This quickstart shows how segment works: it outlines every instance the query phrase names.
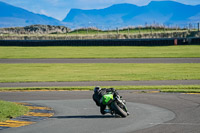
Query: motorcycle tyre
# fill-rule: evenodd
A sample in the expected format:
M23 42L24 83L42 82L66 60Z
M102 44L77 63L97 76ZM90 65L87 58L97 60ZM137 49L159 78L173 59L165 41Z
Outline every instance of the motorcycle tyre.
M114 109L115 113L119 115L124 118L127 116L127 112L126 112L118 106L116 102L113 102L111 105L112 108Z

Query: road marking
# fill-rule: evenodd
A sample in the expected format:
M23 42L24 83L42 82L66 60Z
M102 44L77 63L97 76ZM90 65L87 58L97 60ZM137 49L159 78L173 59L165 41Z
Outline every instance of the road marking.
M160 93L160 91L158 90L138 90L140 91L135 90L135 91L131 93Z
M54 115L53 113L40 113L30 112L27 114L24 115L27 116L31 116L44 117L50 117Z
M147 91L147 93L160 93L160 91Z
M14 102L17 104L27 106L25 105L30 105L32 104L26 103L22 103Z
M27 107L31 110L53 110L51 108L47 107L41 107L33 106L29 106Z
M52 108L39 106L30 104L28 103L18 103L18 102L15 104L23 105L29 108L30 110L30 112L26 114L23 115L23 116L8 120L7 120L4 122L0 122L0 130L6 129L7 128L20 127L36 123L35 121L44 120L45 118L50 117L54 115L53 110ZM44 112L46 113L39 113L40 111ZM25 118L24 120L24 116L26 116ZM34 119L32 118L35 117ZM40 119L43 118L44 118L44 119Z
M200 123L149 123L152 125L156 125L154 124L159 125L185 125L196 126L200 126Z
M200 93L182 93L185 94L189 94L196 95L200 95Z
M8 120L4 122L0 122L0 127L19 127L32 124L36 122L24 121L10 120Z

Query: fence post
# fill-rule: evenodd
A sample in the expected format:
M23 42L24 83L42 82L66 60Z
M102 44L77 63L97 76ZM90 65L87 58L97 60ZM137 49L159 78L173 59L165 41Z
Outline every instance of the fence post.
M198 32L200 32L200 23L198 23Z
M129 26L128 28L128 36L130 32L129 30Z
M176 39L174 39L174 45L178 45L178 40Z
M141 34L140 27L138 27L139 29L139 34Z
M119 34L119 28L117 26L116 31L117 29L117 34Z

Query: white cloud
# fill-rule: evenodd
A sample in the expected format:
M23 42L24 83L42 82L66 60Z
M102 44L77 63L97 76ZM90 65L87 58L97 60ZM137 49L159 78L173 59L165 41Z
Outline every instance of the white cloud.
M44 10L42 8L40 11L40 15L41 14L48 16L50 15Z

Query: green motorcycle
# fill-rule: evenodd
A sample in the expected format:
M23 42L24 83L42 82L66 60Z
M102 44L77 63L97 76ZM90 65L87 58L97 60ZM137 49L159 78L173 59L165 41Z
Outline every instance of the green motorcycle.
M114 115L118 115L122 117L126 117L130 114L129 113L126 106L126 101L122 99L122 97L118 95L114 97L114 95L110 92L106 94L102 97L100 102L104 105L105 105L109 108L104 111L107 113L111 113L112 115L116 114Z

